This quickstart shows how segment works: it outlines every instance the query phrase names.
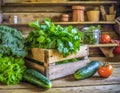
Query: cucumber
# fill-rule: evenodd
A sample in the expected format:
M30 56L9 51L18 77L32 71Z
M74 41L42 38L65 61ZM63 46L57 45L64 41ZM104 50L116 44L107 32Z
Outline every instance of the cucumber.
M26 69L23 75L23 80L24 80L28 82L38 86L46 89L50 89L52 86L52 85L51 81L42 74L39 72L33 69L29 68L30 69Z
M92 76L95 74L99 66L101 65L99 61L95 60L93 61L92 61L85 66L79 69L74 72L74 78L80 80L91 77Z

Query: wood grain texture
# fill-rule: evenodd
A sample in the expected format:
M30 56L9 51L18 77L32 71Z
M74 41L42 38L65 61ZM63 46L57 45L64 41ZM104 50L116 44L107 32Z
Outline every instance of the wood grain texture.
M107 44L98 44L94 45L90 45L88 46L92 48L95 47L114 47L119 45L115 43L109 43Z
M58 65L55 65L47 67L46 73L48 74L46 74L49 79L51 80L59 78L73 74L75 71L81 67L85 66L86 64L90 62L89 59L83 59L85 60L80 60L77 62L71 62Z
M96 1L98 2L94 1L88 1L90 2L82 1L77 1L79 2L73 1L69 1L65 2L61 0L60 2L53 2L56 0L52 0L54 1L52 2L49 0L49 2L10 2L12 3L7 2L6 1L5 6L25 6L38 5L107 5L113 3L111 4L116 4L117 3L116 0L114 1ZM42 0L40 0L40 1L41 1Z
M25 7L19 6L11 7L7 6L7 7L4 6L2 10L3 10L4 13L20 13L18 12L26 13L24 12L28 13L32 13L31 12L33 13L42 12L62 12L71 11L71 7L69 6L70 7L62 6L57 6L59 5L51 6L46 6L48 7L44 6L38 5L40 6L31 5L33 6L23 6Z
M80 46L80 50L75 54L68 55L67 57L63 57L63 55L59 53L59 51L55 49L46 49L34 48L31 50L32 54L33 55L29 56L31 58L35 60L39 60L37 61L48 63L48 64L53 63L60 61L66 60L74 58L78 58L88 56L89 54L89 49L87 45L82 45L84 46Z
M96 86L91 86L77 87L69 87L71 88L68 87L64 88L66 87L62 88L53 88L49 90L44 90L36 88L32 89L34 88L30 89L12 89L4 90L0 90L0 93L22 93L20 92L25 93L120 93L120 87L119 89L120 85L120 84L115 84L117 85L110 85Z
M114 71L112 76L108 78L103 78L99 77L97 73L92 77L87 79L81 80L75 80L72 75L62 78L58 79L52 81L53 87L51 89L47 90L45 90L41 88L39 88L35 86L25 82L21 82L20 84L11 86L1 85L0 86L0 93L22 93L20 92L27 93L120 93L120 68L119 68L120 66L120 62L116 62L115 64L119 65L119 67L114 67Z

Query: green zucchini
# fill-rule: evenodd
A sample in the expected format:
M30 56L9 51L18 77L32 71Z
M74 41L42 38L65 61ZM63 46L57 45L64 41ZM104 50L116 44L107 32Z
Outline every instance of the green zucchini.
M29 69L31 68L27 69L26 70L23 75L23 80L27 81L28 82L38 86L46 89L50 89L52 86L52 85L51 81L42 74L39 72L33 69Z
M97 70L100 65L100 62L96 60L92 61L85 66L79 69L74 72L74 78L80 80L91 77L92 76L96 73Z

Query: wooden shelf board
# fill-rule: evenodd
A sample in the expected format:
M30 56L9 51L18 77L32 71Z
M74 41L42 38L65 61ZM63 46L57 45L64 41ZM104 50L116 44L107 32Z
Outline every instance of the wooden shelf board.
M90 4L94 5L98 5L103 4L101 5L111 4L115 4L118 2L116 1L70 1L66 2L22 2L8 3L3 4L6 6L19 6L24 5L22 6L26 5L24 6L29 5L33 5L31 6L36 5L92 5Z
M115 43L110 43L108 44L99 44L93 45L89 45L90 48L101 47L114 47L119 45Z
M85 25L89 24L90 25L101 24L101 25L103 24L106 25L104 24L108 25L106 24L112 25L116 23L113 21L109 22L111 21L105 21L93 22L89 22L85 21L87 22L54 22L55 24L66 25ZM28 26L28 24L27 23L23 24L24 23L20 24L22 23L18 24L10 23L2 23L4 24L0 24L1 25L15 26Z
M65 25L66 24L77 25L82 24L80 25L91 24L115 24L115 22L113 21L102 21L94 22L86 21L84 22L55 22L55 24L61 24Z
M20 24L8 23L2 23L4 24L0 24L1 25L14 26L28 26L27 22L26 24Z

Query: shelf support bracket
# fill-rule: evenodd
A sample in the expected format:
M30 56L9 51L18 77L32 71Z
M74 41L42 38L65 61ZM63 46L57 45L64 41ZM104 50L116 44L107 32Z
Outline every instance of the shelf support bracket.
M100 47L100 49L105 56L106 57L113 57L114 56L112 52L113 52L114 47Z

